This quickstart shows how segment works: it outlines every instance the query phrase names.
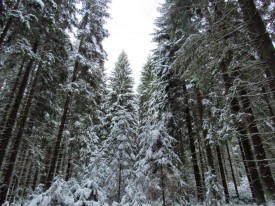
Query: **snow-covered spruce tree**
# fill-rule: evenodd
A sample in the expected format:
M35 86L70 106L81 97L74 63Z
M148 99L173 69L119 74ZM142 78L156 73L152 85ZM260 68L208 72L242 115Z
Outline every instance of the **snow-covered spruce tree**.
M112 203L114 201L120 203L122 198L125 193L125 190L133 174L133 166L135 158L134 149L135 151L136 125L136 115L135 96L133 90L133 79L131 76L132 73L126 53L123 51L119 56L114 69L110 77L109 106L110 130L106 140L103 142L102 149L103 152L101 161L105 161L109 167L107 172L106 170L106 178L104 187L107 193L108 202Z
M88 0L90 1L82 1L82 7L80 11L82 18L78 26L78 48L74 55L75 59L72 71L71 79L67 88L67 92L64 104L63 111L53 153L52 156L50 166L48 173L47 178L46 188L49 188L54 177L55 169L58 156L59 150L61 146L62 138L65 127L70 106L75 93L74 88L82 85L77 83L82 80L78 78L81 74L86 72L95 75L97 69L101 68L101 66L105 58L105 53L102 47L102 42L104 38L108 35L107 31L103 27L105 22L105 18L108 17L107 9L107 5L110 0L98 1ZM86 83L84 80L84 88ZM93 84L97 84L94 81ZM94 95L91 92L90 95Z
M40 184L33 193L27 198L22 202L15 202L15 205L34 206L40 205L43 206L47 206L64 205L69 206L74 205L72 206L95 205L104 205L104 195L99 189L97 184L91 180L87 180L80 184L80 183L73 178L72 177L69 181L65 181L62 177L56 176L55 180L51 186L47 191L43 192L43 188Z
M9 102L6 106L10 105L10 109L5 109L9 116L2 115L1 124L5 126L1 135L1 146L6 148L12 135L15 135L10 145L10 150L0 150L6 151L6 155L1 155L1 159L6 156L6 164L7 168L3 167L1 173L3 180L1 180L2 187L1 190L1 202L5 200L9 188L9 198L14 196L13 190L17 190L19 185L26 189L26 185L30 186L32 181L36 182L37 178L32 178L31 172L28 174L35 165L30 163L34 160L32 157L27 160L28 164L27 168L22 167L14 168L18 165L16 160L23 148L27 150L39 150L39 139L33 139L38 143L36 148L29 148L24 137L25 133L29 136L27 141L31 141L32 129L36 127L31 114L34 109L36 92L40 89L38 83L42 78L42 74L48 75L49 68L54 66L54 69L64 69L64 63L67 59L67 53L65 48L68 44L68 35L65 31L66 27L61 26L64 20L58 16L63 14L56 12L58 6L53 2L32 1L28 3L24 2L20 4L23 14L22 18L26 17L25 22L17 22L17 27L13 28L14 30L9 37L9 43L5 42L4 46L9 49L0 54L5 56L4 66L9 65L9 61L17 55L19 62L16 62L14 68L20 70L24 69L22 75L18 75L20 80L15 88L13 84L14 92L14 99L11 98L12 102ZM22 174L24 169L25 180L19 175L20 178L16 178L16 171ZM25 26L26 28L19 32L18 28ZM67 1L67 4L73 7L72 3ZM72 17L68 17L67 22ZM29 129L25 130L28 125ZM2 124L3 121L7 123Z
M186 186L182 179L182 175L178 168L181 163L179 158L174 151L173 145L177 141L169 135L166 126L167 118L160 108L162 107L162 99L160 94L156 87L156 77L154 73L154 62L149 58L142 71L141 84L139 87L139 129L138 144L139 151L136 164L135 163L136 177L135 184L140 198L147 204L161 204L165 205L174 204L186 204L185 200L184 191ZM132 202L137 197L133 195Z
M157 29L154 35L154 40L157 44L157 47L154 52L154 56L156 59L156 69L157 77L159 80L159 84L165 97L163 100L163 108L166 113L167 111L167 127L169 134L175 138L178 142L175 149L182 162L188 163L188 159L187 156L189 151L185 149L185 145L189 144L192 164L194 172L194 178L187 178L193 181L194 179L196 186L196 195L199 201L203 201L204 197L203 193L204 184L201 173L201 169L199 166L196 141L197 136L195 136L192 112L190 109L188 92L186 90L186 80L181 78L177 75L174 67L172 66L175 60L177 52L188 36L196 32L197 31L196 27L197 23L196 16L196 9L191 8L191 4L199 1L194 1L166 0L160 9L161 16L157 18L156 23ZM183 170L188 168L184 167ZM189 174L191 172L185 172Z

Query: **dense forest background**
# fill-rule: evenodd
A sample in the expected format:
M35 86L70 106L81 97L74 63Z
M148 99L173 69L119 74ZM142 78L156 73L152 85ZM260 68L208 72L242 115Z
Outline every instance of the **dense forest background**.
M275 194L275 59L273 43L275 39L275 2L271 0L167 0L159 7L160 16L156 20L156 28L153 38L157 45L142 70L140 84L137 91L133 90L134 81L126 52L122 51L109 78L104 73L104 62L107 57L101 42L109 35L104 28L105 20L109 18L108 9L109 0L0 0L0 193L0 205L52 206L61 205L83 206L88 205L162 206L175 205L209 205L239 204L274 205Z

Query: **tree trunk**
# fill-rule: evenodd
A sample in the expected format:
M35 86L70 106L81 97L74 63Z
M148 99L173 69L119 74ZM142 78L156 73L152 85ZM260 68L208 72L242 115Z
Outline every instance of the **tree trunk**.
M230 165L231 172L234 186L237 198L239 199L239 194L238 190L235 176L233 166L231 157L229 148L228 143L226 140L225 144L226 142L226 148L227 152Z
M263 188L257 168L249 140L248 139L248 135L246 129L246 125L242 122L244 121L239 121L235 123L238 134L239 132L238 138L239 144L241 144L243 148L244 153L245 161L247 161L247 165L251 179L255 196L255 199L258 204L264 204L265 202L265 198ZM220 67L222 71L222 76L224 83L225 90L227 94L229 90L232 85L232 81L230 77L227 72L227 66L232 60L233 56L233 52L229 50L227 57L220 63ZM237 115L241 112L241 108L240 108L238 99L235 97L233 97L230 103L230 108L232 113L236 115Z
M269 98L267 94L267 92L264 86L263 85L262 90L263 99L266 103L268 108L269 114L271 118L271 124L273 128L271 129L275 130L275 114L271 105ZM275 144L275 139L274 142Z
M164 176L163 171L163 167L161 164L161 181L162 195L163 206L166 206L165 189Z
M31 170L33 163L33 158L32 153L28 159L28 163L26 169L26 174L25 174L22 182L23 184L22 183L23 192L21 198L25 197L27 193L27 188L30 178Z
M34 191L36 188L38 180L39 170L37 167L35 170L35 172L32 184L32 190Z
M256 8L255 4L253 0L238 0L240 6L243 14L244 19L247 25L248 30L252 40L255 42L255 47L258 48L259 53L262 60L266 62L268 67L268 71L271 77L271 81L274 82L275 76L275 56L274 47L270 37L267 31L264 23L259 12Z
M229 195L226 179L226 177L222 161L222 157L220 149L220 147L217 143L216 147L216 151L218 159L218 162L220 170L221 178L224 191L225 197L226 204L227 203L229 203Z
M13 86L10 92L7 103L4 110L3 109L3 114L1 118L0 127L0 133L4 130L6 123L7 119L10 109L11 106L14 99L15 94L20 81L21 76L22 76L25 60L23 58L23 61L20 67L16 78Z
M54 173L59 174L61 173L59 173L60 171L62 162L63 152L60 152L58 158L56 168L56 172Z
M39 78L40 66L39 66L34 79L32 83L31 87L23 113L21 121L18 130L17 134L11 146L10 153L8 156L6 163L8 164L8 167L6 171L3 171L2 175L4 176L4 181L3 179L2 185L4 185L3 189L1 189L0 194L1 199L3 200L6 198L8 191L8 187L5 187L5 185L9 186L11 182L13 173L14 167L16 163L17 156L21 142L23 135L25 126L27 122L27 120L32 103L36 87L37 82ZM2 200L1 202L0 200L0 205L3 204Z
M49 171L47 177L47 181L45 187L47 189L50 187L54 178L54 173L56 165L58 155L62 138L63 132L66 122L70 103L72 95L71 93L67 93L63 109L63 113L60 124L58 133L57 138L51 160ZM76 60L75 63L72 78L71 83L75 82L77 78L77 74L79 65L79 60ZM82 46L84 39L85 38L82 38L79 45L79 53L81 50Z
M262 180L265 187L266 194L268 199L272 199L274 194L275 188L275 184L272 175L270 167L266 157L265 149L264 149L261 137L260 137L255 118L251 107L251 103L247 95L247 91L243 86L240 91L240 97L243 109L248 115L248 128L251 134L251 137L255 155L258 164L261 177Z
M120 163L119 165L119 172L118 176L119 174L118 181L118 195L117 200L119 204L121 200L121 188L122 174L121 175L122 171L122 167Z
M0 37L0 51L2 46L2 45L4 42L6 36L13 22L13 17L10 17L7 22ZM21 0L17 0L17 2L14 8L13 9L13 10L17 10L19 7Z
M28 66L27 66L22 80L20 84L19 89L11 109L11 111L7 120L6 127L0 137L1 142L0 151L0 167L2 166L6 151L8 147L9 142L11 137L11 134L17 118L16 118L18 111L20 105L22 100L25 89L27 85L30 74L31 71L34 63L34 59L31 59L29 62ZM33 48L33 52L36 53L38 48L38 42L37 40L34 44Z
M203 193L202 188L201 175L199 167L198 162L195 145L195 141L193 135L192 120L188 103L188 95L185 83L185 81L183 85L182 84L184 96L185 110L185 115L188 132L189 139L189 143L191 154L192 159L193 167L195 178L197 193L198 200L202 202L203 200Z
M4 15L5 11L4 7L3 0L0 0L0 27L3 27L4 19Z
M199 150L198 153L199 151L199 159L201 171L202 183L206 183L205 182L205 175L204 177L205 171L205 163L203 157L204 156L203 151L201 147L202 145L200 139L201 138L197 138L198 143L197 146ZM205 186L206 185L202 184L202 187L203 199L205 199Z
M253 186L252 180L249 169L247 164L246 159L244 152L244 150L242 145L239 141L239 145L241 153L241 154L243 161L245 169L247 176L247 177L249 184L253 200L257 201L256 200L256 198Z
M66 171L65 180L68 181L70 177L72 165L72 160L70 156L68 159Z
M203 130L203 134L206 151L206 154L208 165L211 169L212 170L212 174L215 174L214 164L213 157L210 144L207 141L207 130L205 129L203 129L203 119L204 108L202 102L202 97L201 92L197 89L196 88L197 97L197 101L199 112L200 119L201 125L202 130Z

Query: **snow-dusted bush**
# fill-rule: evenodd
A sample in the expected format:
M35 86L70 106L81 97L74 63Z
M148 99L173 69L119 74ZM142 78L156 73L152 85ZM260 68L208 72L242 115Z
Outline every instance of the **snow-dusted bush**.
M216 180L216 175L213 174L211 169L209 168L205 175L206 176L205 180L206 192L206 196L205 205L207 206L220 205L219 200L221 200L223 195L223 189L218 183Z
M73 179L66 181L62 177L57 177L51 187L47 191L43 192L42 187L38 187L34 193L28 199L23 205L26 206L55 206L59 205L66 206L92 206L107 205L103 203L104 199L104 196L95 182L91 180L85 180L81 186L77 181Z

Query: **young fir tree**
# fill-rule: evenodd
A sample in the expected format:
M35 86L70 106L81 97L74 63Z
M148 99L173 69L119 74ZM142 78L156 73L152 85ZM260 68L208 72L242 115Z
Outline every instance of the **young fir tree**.
M109 166L107 173L107 179L105 185L109 202L121 202L121 199L125 193L125 189L128 184L133 172L133 166L135 158L134 149L135 151L136 125L136 108L134 100L135 96L133 90L133 79L131 75L132 73L126 53L122 51L118 58L110 78L109 105L109 110L110 130L107 137L102 146L104 154L102 161L106 161Z
M176 140L168 134L166 126L167 119L165 114L160 109L162 103L159 95L157 95L159 92L155 86L156 82L156 78L154 72L155 66L153 61L149 58L142 71L141 84L139 87L139 134L138 138L139 146L139 151L136 164L136 186L139 190L139 194L144 194L149 204L156 202L163 205L176 204L184 204L185 199L183 191L185 184L182 180L182 175L178 168L181 163L180 162L179 158L174 151L173 144L174 146ZM132 199L136 199L133 196Z

